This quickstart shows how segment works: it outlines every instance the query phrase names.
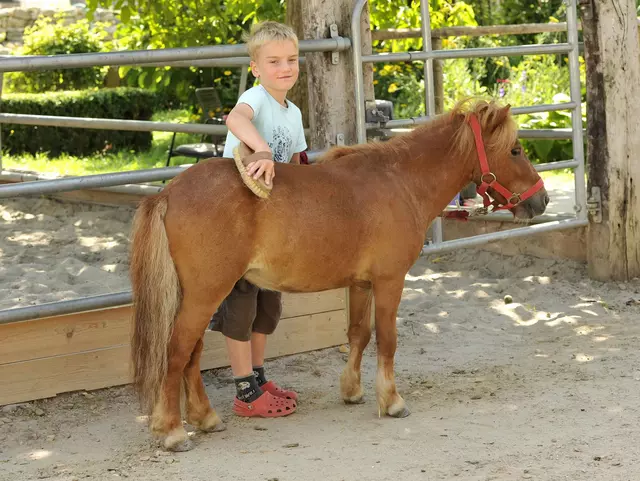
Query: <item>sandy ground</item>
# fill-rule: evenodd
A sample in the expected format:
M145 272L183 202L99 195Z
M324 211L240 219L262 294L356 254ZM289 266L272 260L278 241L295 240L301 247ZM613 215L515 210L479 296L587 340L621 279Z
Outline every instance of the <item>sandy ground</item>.
M405 419L379 418L374 395L375 363L375 337L364 355L363 374L367 403L348 407L340 401L338 378L347 357L338 347L267 362L267 374L285 386L296 388L302 396L298 412L286 418L271 420L233 418L231 405L234 389L229 369L205 372L208 395L229 427L226 432L208 435L194 434L195 450L171 455L160 451L144 425L129 387L61 395L53 399L0 408L0 481L47 479L59 481L129 478L143 481L160 480L409 480L636 480L640 472L640 435L637 400L640 396L640 355L637 348L640 331L640 281L607 284L588 280L584 265L522 256L511 257L474 250L420 258L408 275L398 317L397 384L413 414ZM74 294L101 293L126 289L127 236L132 209L63 204L42 198L5 201L0 207L0 259L0 303L1 308L53 300Z

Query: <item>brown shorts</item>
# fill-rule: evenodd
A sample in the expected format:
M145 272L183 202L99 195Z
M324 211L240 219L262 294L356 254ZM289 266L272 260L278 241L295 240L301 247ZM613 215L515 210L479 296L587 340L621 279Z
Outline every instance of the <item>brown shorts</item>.
M219 331L225 336L238 341L249 341L252 332L267 334L273 333L280 319L281 313L281 292L262 290L242 278L235 285L233 289L212 317L209 327L212 331Z

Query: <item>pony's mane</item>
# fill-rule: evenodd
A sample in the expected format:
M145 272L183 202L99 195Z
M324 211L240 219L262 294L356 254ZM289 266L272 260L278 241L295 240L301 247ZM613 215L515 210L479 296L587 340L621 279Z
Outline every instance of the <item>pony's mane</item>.
M472 114L476 116L483 132L486 151L504 151L510 149L515 143L517 139L517 125L509 113L508 107L503 106L494 101L481 100L469 98L458 102L450 112L438 115L426 123L415 128L412 132L398 136L384 142L373 142L343 147L334 147L319 159L316 163L326 163L342 157L361 158L388 160L402 158L406 151L428 132L436 132L449 125L457 123L451 143L451 149L456 151L458 155L465 156L470 155L476 149L474 135L467 121Z
M467 155L476 150L474 134L467 122L471 115L475 115L479 122L484 139L484 144L487 151L501 152L508 151L515 144L518 135L517 124L510 114L510 106L505 106L493 100L489 101L480 99L473 99L469 98L458 102L448 115L453 122L458 118L462 120L454 135L452 144L461 155Z

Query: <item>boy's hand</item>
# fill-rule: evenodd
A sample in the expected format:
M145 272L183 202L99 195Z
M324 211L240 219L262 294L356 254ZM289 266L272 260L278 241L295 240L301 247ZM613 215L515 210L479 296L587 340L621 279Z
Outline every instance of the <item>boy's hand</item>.
M274 170L275 163L273 160L265 159L261 159L251 163L247 167L247 174L257 180L264 174L265 180L265 185L271 185L272 180L275 176L275 168Z

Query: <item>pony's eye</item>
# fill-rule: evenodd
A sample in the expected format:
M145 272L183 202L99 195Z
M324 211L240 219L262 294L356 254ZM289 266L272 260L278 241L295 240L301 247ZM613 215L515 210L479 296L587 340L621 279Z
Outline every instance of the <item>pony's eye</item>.
M511 155L514 156L518 156L520 155L522 151L520 147L516 147L511 150Z

